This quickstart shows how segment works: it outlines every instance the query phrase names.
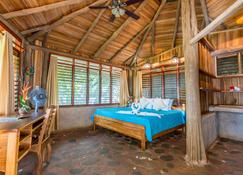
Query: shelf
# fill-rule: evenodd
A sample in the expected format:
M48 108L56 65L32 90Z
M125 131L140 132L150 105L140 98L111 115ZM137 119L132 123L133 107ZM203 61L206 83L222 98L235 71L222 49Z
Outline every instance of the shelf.
M20 144L25 142L26 141L31 138L31 135L22 135L24 136L20 136L19 144L20 142Z
M18 161L19 161L29 152L30 148L30 146L21 146L21 144L19 148Z
M200 87L200 90L202 91L206 91L219 92L223 92L221 90L214 88L206 88Z
M243 91L220 91L223 93L243 93Z
M40 124L34 127L32 131L33 132L34 132L40 128L42 127L43 123L40 123Z

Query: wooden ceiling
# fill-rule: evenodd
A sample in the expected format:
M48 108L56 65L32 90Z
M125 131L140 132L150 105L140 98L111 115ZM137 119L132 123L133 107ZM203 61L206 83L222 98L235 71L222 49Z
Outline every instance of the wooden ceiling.
M127 7L132 11L139 15L140 19L137 21L125 15L120 18L116 19L114 23L109 22L111 12L108 10L92 10L87 7L92 4L101 4L110 3L111 0L67 0L74 2L70 5L61 6L47 10L45 5L55 4L63 0L0 0L0 13L7 21L13 25L30 40L39 39L44 41L45 47L68 53L73 53L85 58L94 59L105 61L110 61L119 64L130 63L135 55L139 58L148 57L162 52L182 44L181 20L178 5L180 0L150 0L145 0L140 3ZM196 7L198 22L198 28L200 29L205 26L205 17L202 10L201 1L206 3L208 19L213 20L227 8L236 1L234 0L197 0ZM17 15L20 16L11 17L11 12L43 6L45 10L37 13L24 15L23 11ZM224 23L220 28L232 28L237 27L235 22L237 18L243 14L242 9ZM178 29L175 33L177 21L178 16Z

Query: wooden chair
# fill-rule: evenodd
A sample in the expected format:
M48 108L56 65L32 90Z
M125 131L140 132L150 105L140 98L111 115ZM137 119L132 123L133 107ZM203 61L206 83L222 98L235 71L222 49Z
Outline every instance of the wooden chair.
M34 139L34 137L33 136L32 146L30 152L33 152L37 154L38 162L38 164L36 168L36 174L38 175L42 173L43 163L45 159L44 151L46 148L47 152L47 158L46 160L48 164L51 158L51 148L50 137L52 126L53 121L56 114L56 109L54 108L48 108L46 111L45 120L44 118L42 126L39 132Z

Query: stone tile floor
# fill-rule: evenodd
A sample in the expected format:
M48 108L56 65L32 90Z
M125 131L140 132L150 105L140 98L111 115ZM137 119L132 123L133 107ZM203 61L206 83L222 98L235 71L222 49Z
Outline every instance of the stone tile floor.
M147 150L143 152L138 146L139 142L135 140L104 129L99 129L98 131L81 134L73 133L65 135L61 138L60 137L54 138L52 159L50 164L44 170L43 174L46 175L159 175L163 174L174 175L243 175L243 142L238 142L225 139L221 139L208 153L209 162L207 166L201 167L193 167L187 166L184 160L185 150L185 137L179 132L171 134L156 140L149 144ZM28 154L20 163L21 174L26 175L31 175L35 166L35 155Z

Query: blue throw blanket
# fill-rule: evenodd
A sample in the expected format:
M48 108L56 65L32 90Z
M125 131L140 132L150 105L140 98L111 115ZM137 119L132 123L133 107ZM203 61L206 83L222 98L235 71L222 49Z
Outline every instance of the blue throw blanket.
M161 115L161 118L153 116L139 116L132 114L120 114L116 112L121 111L131 111L131 108L123 108L119 107L117 108L104 108L96 109L95 113L91 116L91 121L94 121L94 116L97 115L110 118L132 123L144 126L146 131L146 137L149 142L152 142L152 137L157 134L159 133L178 126L184 124L185 124L186 120L185 116L185 112L178 110L161 111L157 111L149 109L143 109L139 111L144 112L149 112L156 113Z

